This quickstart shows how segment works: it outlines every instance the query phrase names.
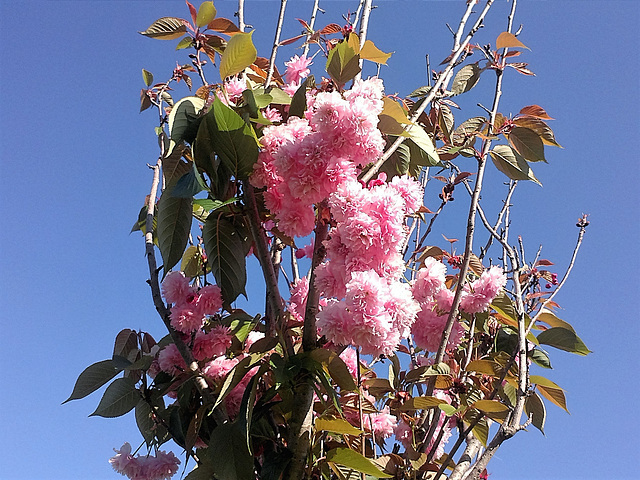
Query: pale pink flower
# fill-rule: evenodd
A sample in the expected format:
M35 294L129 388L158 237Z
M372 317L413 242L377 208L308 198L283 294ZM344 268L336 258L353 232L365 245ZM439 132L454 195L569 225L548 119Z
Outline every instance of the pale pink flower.
M268 120L273 123L277 123L282 121L282 116L278 110L274 108L270 107L265 107L262 111L263 116Z
M443 333L446 327L448 314L439 315L432 304L427 303L421 304L422 309L418 314L415 322L412 327L412 332L414 339L416 345L430 352L437 352L439 348ZM464 330L462 326L458 321L454 321L453 327L447 344L447 348L453 348L459 345L464 335Z
M461 301L460 306L466 313L478 313L486 311L491 303L506 283L506 277L500 267L493 266L488 270L483 272L479 279L470 284L465 285L465 289Z
M293 83L288 83L282 86L282 90L286 93L291 97L293 97L297 90L300 88L301 82L291 82Z
M432 257L427 257L425 260L425 266L419 269L412 288L414 298L421 302L427 300L439 290L445 287L446 266L441 262Z
M297 321L304 321L306 303L309 287L309 282L306 276L299 279L296 283L292 285L290 292L291 295L289 301L289 311Z
M284 75L287 83L297 83L308 76L310 72L308 67L312 64L312 60L307 58L304 54L301 58L296 54L289 62L285 62L286 68Z
M225 90L229 99L233 102L235 102L242 97L242 94L247 88L246 80L234 76L226 81L224 83Z
M398 192L405 202L405 214L411 214L418 210L422 204L424 192L420 184L409 176L405 175L401 177L397 176L393 178L389 184L389 186Z
M297 259L300 259L304 257L311 258L313 257L314 246L313 242L301 248L297 249L295 255Z
M413 432L411 426L402 420L400 420L394 428L394 433L396 440L402 444L406 449L412 448L413 440Z
M189 283L189 279L186 278L183 272L179 271L172 271L167 274L162 283L161 288L162 293L166 301L171 304L177 304L185 302L189 296L195 294L195 289Z
M208 377L212 380L216 381L220 380L226 376L229 372L239 361L238 357L231 359L227 359L226 357L220 356L209 362L205 365L202 371L203 374Z
M358 368L357 359L357 354L355 349L351 348L347 348L340 354L340 358L343 360L352 376L357 379ZM361 364L364 364L366 368L366 363L361 358Z
M168 480L177 472L180 461L172 452L158 451L155 456L149 455L135 457L131 455L131 447L129 443L125 443L120 450L113 449L117 453L109 461L116 472L126 476L132 480Z
M265 334L261 332L255 330L250 332L245 340L245 346L243 350L248 351L254 343L263 338L265 338Z
M384 440L392 436L394 432L394 429L397 423L397 418L389 413L390 409L387 405L380 413L370 414L363 415L365 431L373 433L376 442L380 443Z

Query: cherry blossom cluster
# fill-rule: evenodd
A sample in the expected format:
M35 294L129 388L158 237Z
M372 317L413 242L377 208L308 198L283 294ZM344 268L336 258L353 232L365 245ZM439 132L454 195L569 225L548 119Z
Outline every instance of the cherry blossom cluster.
M216 314L222 307L222 298L220 288L215 285L207 285L199 289L191 285L188 278L180 271L168 273L162 284L162 293L168 303L172 304L170 317L173 328L180 332L188 334L198 330L204 326L207 316Z
M446 265L432 257L428 257L424 262L424 266L418 272L412 287L413 296L420 304L421 309L412 328L413 337L416 345L430 352L434 352L438 350L453 302L454 293L446 287ZM466 312L472 314L486 311L491 303L506 283L506 277L500 267L492 266L473 282L465 285L460 304L460 308ZM447 345L448 350L459 345L464 335L464 329L460 322L455 320Z
M265 128L261 142L263 146L250 181L257 188L267 187L264 196L266 207L278 220L278 229L290 236L305 236L311 233L315 224L314 205L338 190L341 185L356 178L357 168L375 161L381 154L384 144L381 132L377 129L378 117L382 110L382 80L374 78L358 82L343 95L338 92L320 92L307 96L308 108L303 119L292 115L286 123Z
M170 478L176 473L181 462L172 452L158 451L155 456L151 455L139 455L133 456L131 452L131 444L125 443L119 450L115 449L116 455L109 460L114 470L132 480L165 480Z
M328 260L317 268L315 285L327 299L327 304L318 315L318 326L320 333L336 344L360 346L364 354L390 354L409 333L419 308L418 303L413 299L409 285L401 280L405 266L400 250L406 236L405 215L415 212L422 203L422 189L417 182L407 177L396 177L388 184L385 175L365 186L356 181L347 182L328 198L335 224L326 243Z

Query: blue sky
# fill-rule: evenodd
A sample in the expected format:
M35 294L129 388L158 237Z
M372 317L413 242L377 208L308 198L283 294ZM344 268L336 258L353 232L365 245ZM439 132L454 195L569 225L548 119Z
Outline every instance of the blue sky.
M186 52L174 52L175 42L152 41L137 34L159 16L188 16L183 1L0 1L1 108L0 175L0 300L3 305L0 356L5 372L0 393L1 479L119 479L107 462L113 447L140 441L132 414L118 419L87 418L99 401L99 394L61 406L79 374L88 364L110 357L115 334L124 327L142 329L162 338L162 325L153 310L147 286L143 242L137 234L128 234L152 182L147 165L157 157L153 113L138 114L141 67L153 72L158 80L169 76L176 60L186 63ZM640 393L635 377L638 367L638 247L639 236L638 153L639 69L637 42L640 7L636 1L555 1L519 2L515 25L525 24L520 40L532 49L521 57L538 76L507 75L500 111L515 114L525 105L540 104L556 119L550 123L564 149L547 149L549 163L534 170L544 186L521 185L514 199L512 235L522 234L531 253L543 243L543 255L564 272L577 235L576 220L581 213L589 213L591 222L571 280L556 300L564 307L560 317L572 323L594 354L584 358L553 351L551 379L567 390L570 415L549 405L545 438L533 428L505 444L490 465L491 480L633 478L639 449L635 399ZM396 51L382 71L387 93L407 94L425 83L424 55L429 52L433 65L448 55L451 39L444 23L457 24L464 1L378 1L371 18L370 36L383 51ZM268 56L278 1L247 1L246 21L256 28L254 40L262 56ZM485 74L476 88L461 98L457 122L482 113L474 104L491 102L492 77ZM463 238L465 199L460 191L446 218L436 225L436 236ZM492 44L505 25L509 2L497 0L476 42ZM296 17L308 18L311 1L294 0L288 13L284 36L300 33ZM358 2L326 1L321 24L336 21ZM503 191L501 175L490 166L484 197L489 202ZM233 17L236 1L216 1L220 16ZM437 190L424 203L437 208Z

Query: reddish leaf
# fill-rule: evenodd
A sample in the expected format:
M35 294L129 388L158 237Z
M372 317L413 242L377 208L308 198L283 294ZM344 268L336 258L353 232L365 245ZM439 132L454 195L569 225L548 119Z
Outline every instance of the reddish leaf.
M291 44L295 42L304 37L305 37L305 34L301 34L291 38L287 39L284 40L279 43L279 46L283 46Z
M311 30L307 22L306 21L299 18L296 19L302 24L305 29L310 30Z
M196 24L197 12L196 8L187 0L186 1L186 3L190 11L191 16L193 25L195 25Z
M221 18L216 18L207 25L209 29L231 36L241 32L239 28L230 20L226 18L220 17Z
M516 117L513 121L514 124L518 126L527 128L535 132L542 140L544 144L555 146L562 148L560 144L556 140L552 129L543 121L538 118L526 115Z
M532 71L527 68L525 68L529 65L526 63L519 62L515 62L513 63L509 63L506 65L513 68L517 71L522 74L531 76L535 76L536 75Z
M448 242L452 244L458 241L458 239L450 239L443 235L442 235L444 239Z
M332 34L337 33L341 33L343 28L339 25L335 23L331 23L318 31L319 34L324 35Z
M418 209L418 213L421 213L434 214L434 212L427 208L428 207L422 206Z
M140 112L141 112L149 108L152 104L150 99L148 95L147 94L147 90L143 89L141 89L140 98Z
M453 182L455 186L456 185L460 183L470 176L473 175L474 175L474 173L468 172L462 172L456 176Z
M524 107L518 112L522 115L526 115L540 119L553 120L553 118L549 116L545 110L541 107L537 105L532 105Z
M539 259L541 260L536 261L535 266L549 266L554 265L554 263L548 260L544 259Z

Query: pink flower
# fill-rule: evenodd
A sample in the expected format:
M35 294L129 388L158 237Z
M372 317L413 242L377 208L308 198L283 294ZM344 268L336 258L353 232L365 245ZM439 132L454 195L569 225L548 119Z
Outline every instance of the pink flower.
M242 93L247 89L246 81L235 76L224 82L224 86L227 94L229 98L232 102L235 102L242 97Z
M219 311L222 307L223 302L220 288L216 285L206 285L199 290L196 302L199 310L205 315L213 315Z
M394 433L396 440L400 442L406 449L411 449L413 442L413 432L411 426L402 420L400 420L394 428Z
M237 357L233 359L227 359L226 357L220 356L209 362L203 367L202 373L214 381L218 381L225 377L229 372L239 361Z
M425 261L425 266L419 270L413 285L413 294L415 299L421 302L427 300L439 290L445 288L445 282L446 266L432 257L428 257Z
M196 360L201 361L215 357L221 356L225 354L228 347L232 346L232 340L233 336L229 328L224 326L216 326L209 333L197 332L194 342L193 349L193 353Z
M184 333L190 333L201 328L204 324L206 319L204 315L198 307L195 302L174 305L171 309L171 325L178 331Z
M435 309L433 304L426 303L422 305L422 310L418 313L417 318L412 327L412 332L416 345L430 352L437 352L439 348L443 333L446 327L448 315L439 315ZM454 321L453 327L447 344L447 348L453 348L460 344L464 334L464 330L462 326L458 321Z
M274 108L270 107L265 107L262 111L264 117L268 120L273 123L277 123L282 121L282 116L278 110Z
M413 213L419 209L422 204L424 193L420 184L405 174L401 177L397 176L393 178L389 185L400 194L405 203L405 214Z
M117 453L109 461L116 472L126 476L132 480L167 480L177 472L180 461L172 452L157 451L156 455L136 456L131 456L131 447L129 443L125 443L120 450L113 449Z
M475 281L470 285L466 285L460 305L462 309L468 313L478 313L486 311L491 303L506 283L506 277L500 267L493 266L488 270L483 272L479 279Z
M195 289L189 285L189 279L186 278L183 272L179 271L173 271L168 273L162 283L161 289L166 301L171 304L176 304L185 302L188 297L194 294Z
M351 348L346 348L339 357L343 360L352 376L357 379L358 364L357 363L357 354L355 349ZM361 362L366 368L366 363L361 358Z
M297 83L308 76L310 72L308 66L312 63L312 59L307 59L305 55L301 57L294 55L289 62L285 62L286 68L284 75L287 83Z
M265 334L254 330L250 332L245 340L245 344L244 351L248 351L254 343L263 338L265 338Z
M297 249L295 255L297 259L300 259L304 257L311 258L313 257L314 246L313 242L304 247Z
M176 376L186 370L187 366L184 360L175 344L171 343L163 348L158 354L158 364L161 370L174 376Z
M387 405L380 413L370 414L364 415L364 426L366 431L373 432L376 442L380 443L384 440L392 436L394 432L394 429L397 423L397 418L389 413L390 409Z
M306 276L299 279L291 288L291 294L289 302L289 311L297 321L304 321L306 303L309 287L309 282Z

